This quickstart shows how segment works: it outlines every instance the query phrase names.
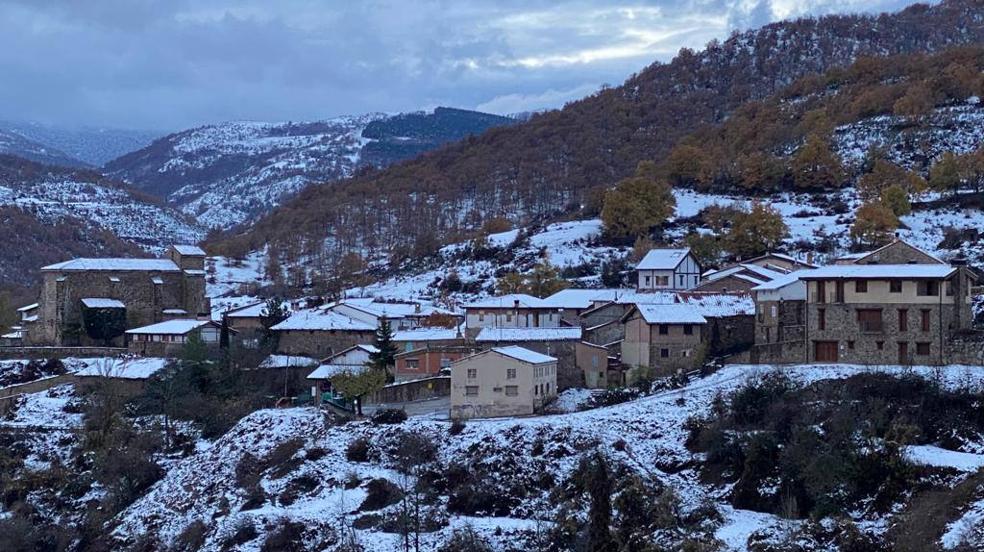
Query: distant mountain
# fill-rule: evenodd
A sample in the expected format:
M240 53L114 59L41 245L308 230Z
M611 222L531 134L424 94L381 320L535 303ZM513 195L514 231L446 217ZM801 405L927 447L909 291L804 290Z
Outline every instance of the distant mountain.
M361 151L360 164L384 167L393 163L415 157L420 154L435 149L444 144L482 133L489 128L513 124L518 121L508 117L452 108L438 107L432 113L422 112L408 113L375 120L369 123L363 131L361 136L368 141Z
M351 176L362 166L382 167L492 127L513 123L509 118L456 109L438 108L432 113L419 113L391 116L378 113L313 122L286 123L235 122L204 126L160 138L141 150L127 154L106 164L107 175L124 180L137 188L160 197L210 227L227 228L263 215L287 197L313 182L328 182Z
M87 163L58 149L27 138L16 132L0 128L0 155L11 155L40 163L75 168L86 167Z
M78 217L111 231L120 238L151 250L161 250L171 243L197 243L204 235L203 228L186 216L170 208L152 196L130 188L121 182L110 179L93 170L64 168L44 165L9 156L0 156L0 205L19 207L34 214L42 220L53 221L66 216Z
M85 127L62 127L36 123L0 122L0 130L17 134L27 139L57 150L72 158L93 166L100 166L109 161L125 154L145 147L163 133L154 131Z

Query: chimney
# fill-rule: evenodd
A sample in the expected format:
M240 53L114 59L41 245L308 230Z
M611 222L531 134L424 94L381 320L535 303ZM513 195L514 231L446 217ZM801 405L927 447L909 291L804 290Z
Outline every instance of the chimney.
M814 255L812 251L811 251L807 253L806 260L807 264L813 264Z

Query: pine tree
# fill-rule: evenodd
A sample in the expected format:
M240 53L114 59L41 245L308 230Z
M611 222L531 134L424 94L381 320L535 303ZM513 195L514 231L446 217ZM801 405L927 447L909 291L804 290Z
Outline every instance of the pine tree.
M615 546L611 533L611 519L612 515L611 506L612 484L609 473L606 459L600 452L596 452L588 469L587 482L587 489L590 500L588 516L588 548L594 552L614 552Z
M388 319L382 316L375 334L374 345L378 350L369 354L370 363L374 368L388 373L389 368L395 365L395 355L399 352L393 341L394 332Z

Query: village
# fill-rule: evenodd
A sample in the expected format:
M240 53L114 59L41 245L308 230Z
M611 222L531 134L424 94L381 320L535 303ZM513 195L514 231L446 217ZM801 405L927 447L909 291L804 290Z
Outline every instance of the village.
M873 251L842 256L825 266L775 252L712 269L700 266L689 248L652 248L633 268L634 289L563 289L543 298L516 292L446 307L427 302L404 302L363 297L326 301L318 296L288 301L273 299L213 311L205 291L205 251L194 245L172 245L161 259L74 259L41 268L43 282L38 302L18 309L20 324L0 338L0 355L3 359L89 357L122 358L114 370L80 372L73 377L123 379L140 391L140 381L154 376L145 359L158 359L158 368L181 356L191 344L231 354L244 376L264 383L280 405L310 405L345 415L363 415L363 405L373 411L388 408L458 419L539 415L567 389L616 389L659 381L682 382L725 364L984 365L984 330L975 327L971 304L981 276L959 257L946 262L899 239Z

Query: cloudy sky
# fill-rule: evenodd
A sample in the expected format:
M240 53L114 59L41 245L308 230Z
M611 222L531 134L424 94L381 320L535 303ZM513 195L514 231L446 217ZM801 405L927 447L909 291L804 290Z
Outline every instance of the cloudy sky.
M607 0L548 1L538 0L275 0L2 0L0 10L0 118L62 124L170 130L231 119L306 120L373 111L397 112L446 105L505 113L553 107L596 90L601 84L619 84L630 74L656 60L667 61L682 47L700 48L710 40L774 20L810 14L896 10L909 0L640 0L625 3Z

